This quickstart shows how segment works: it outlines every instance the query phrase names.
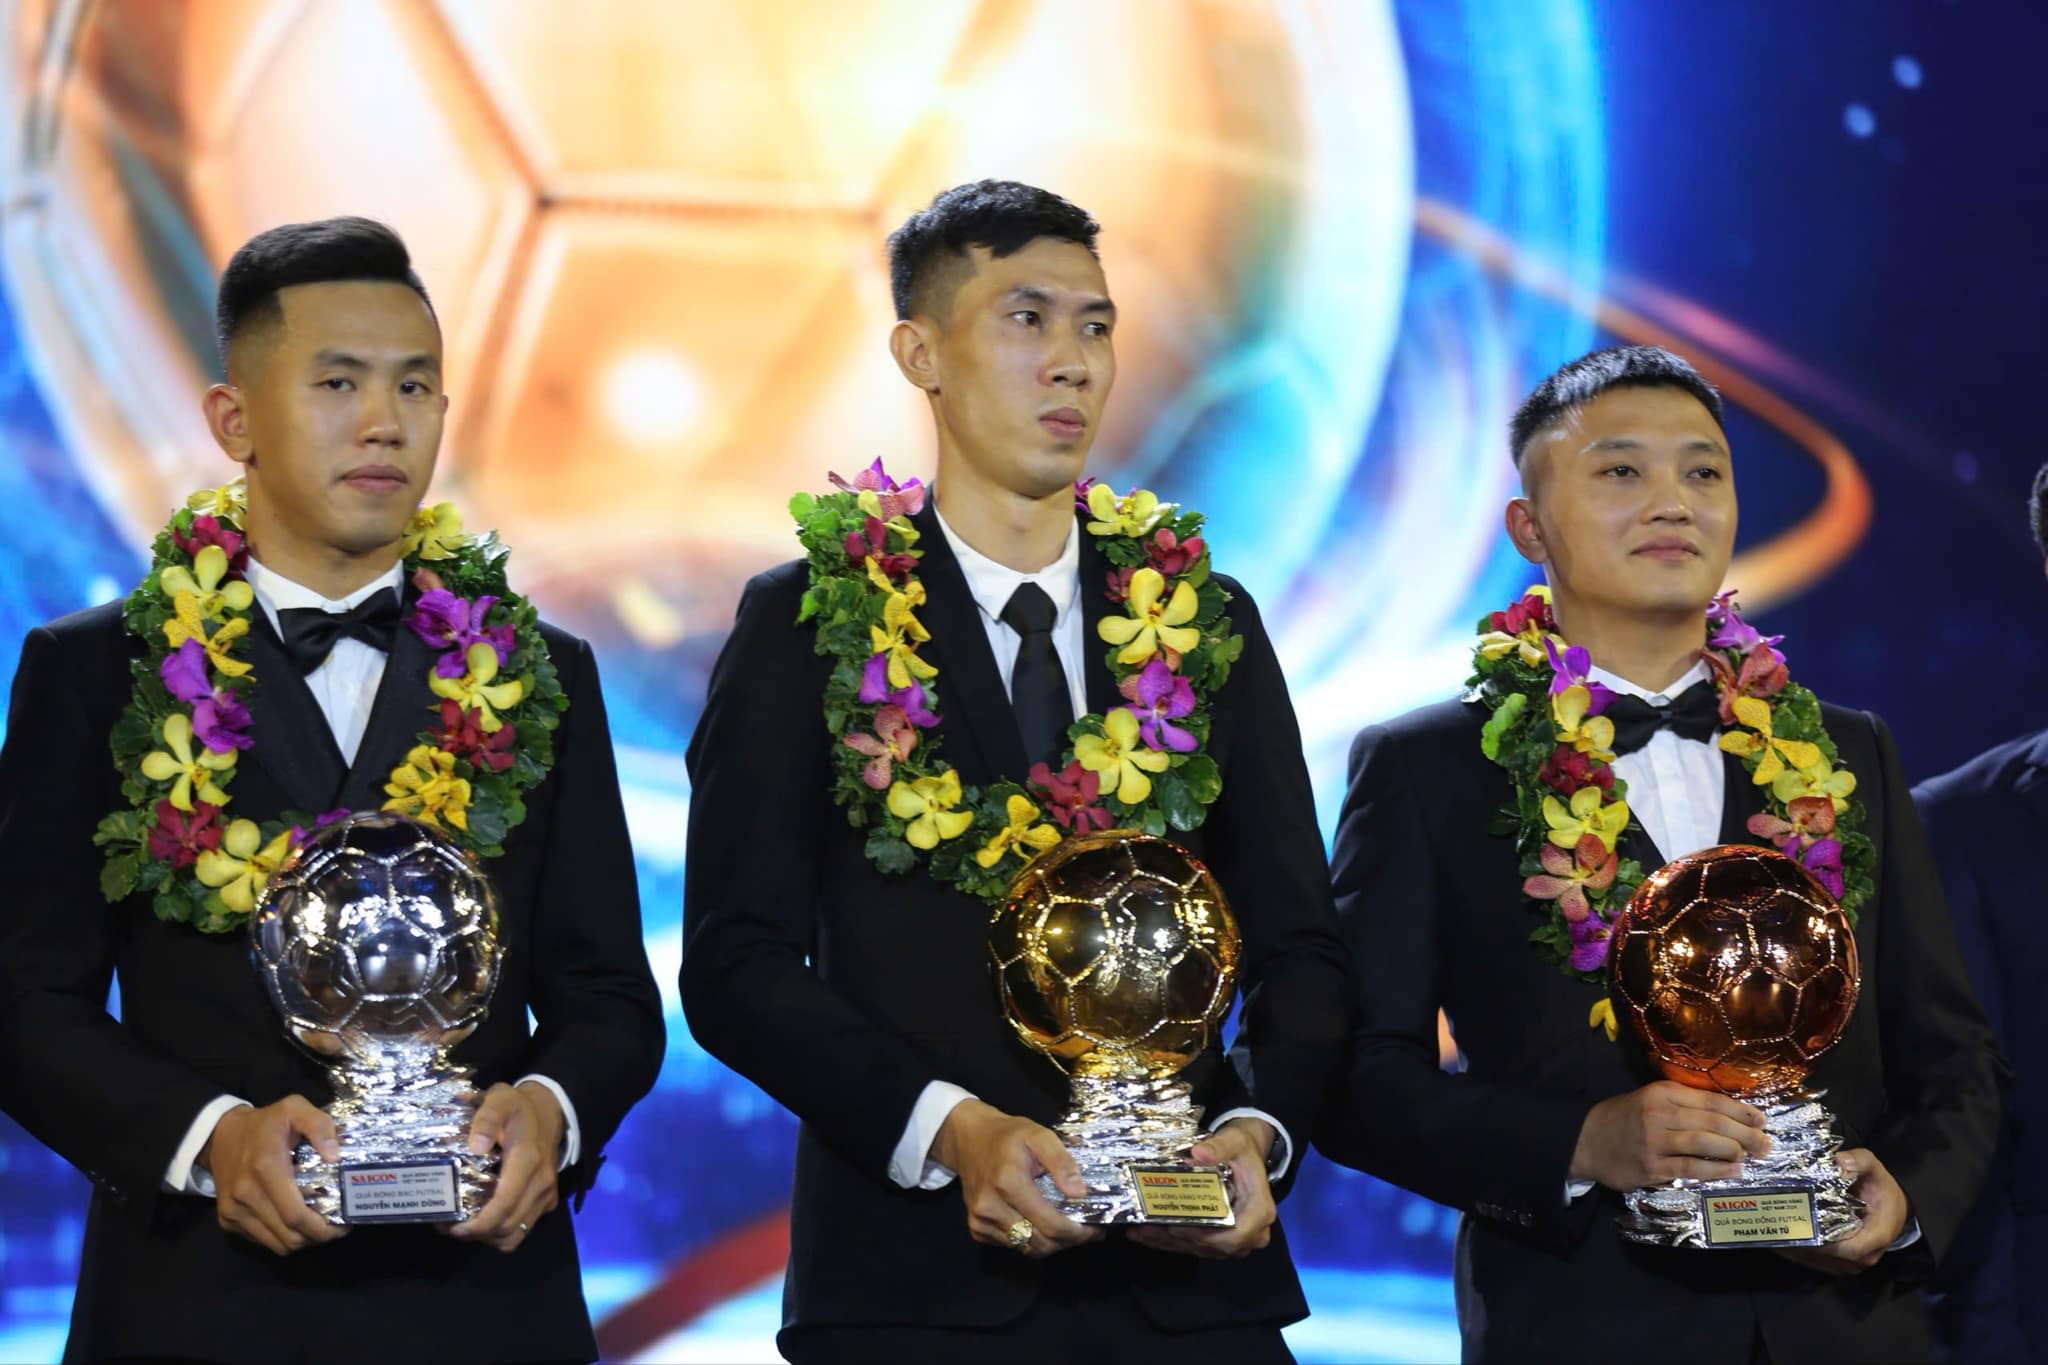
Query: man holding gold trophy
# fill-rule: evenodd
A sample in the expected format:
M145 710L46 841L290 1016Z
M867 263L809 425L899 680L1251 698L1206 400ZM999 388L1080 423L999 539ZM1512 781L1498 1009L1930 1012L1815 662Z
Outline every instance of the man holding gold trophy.
M1926 1359L1930 1347L1915 1288L1945 1251L1982 1178L1997 1136L2005 1072L1969 988L1892 740L1875 716L1818 702L1724 592L1738 510L1720 395L1681 357L1640 345L1596 352L1561 368L1523 402L1510 434L1523 492L1505 511L1512 543L1547 581L1481 623L1467 695L1360 733L1333 857L1337 899L1356 974L1353 1060L1343 1107L1317 1138L1329 1155L1463 1210L1455 1277L1466 1359L1793 1361ZM1447 1014L1463 1062L1454 1073L1439 1067L1438 1011Z
M665 1040L660 1005L642 944L635 875L594 655L508 586L496 536L467 534L451 504L421 505L434 474L446 404L439 323L401 239L383 224L348 217L269 229L236 251L220 281L217 329L226 376L202 400L211 434L244 475L173 510L131 595L33 630L24 648L0 763L0 855L25 875L0 904L0 1102L11 1116L94 1181L66 1359L343 1360L590 1360L596 1353L565 1196L588 1191L610 1135L655 1079ZM110 979L119 981L120 1018L107 1013Z
M1307 1314L1274 1212L1341 1068L1344 970L1298 732L1272 646L1241 587L1212 573L1197 512L1081 480L1113 379L1115 317L1088 214L1045 190L988 180L944 192L890 238L897 368L928 398L938 438L933 488L860 460L790 505L806 557L754 579L742 600L693 741L682 996L694 1036L801 1118L781 1349L792 1360L1288 1359L1278 1328ZM1227 1056L1218 1029L1239 982L1244 1021Z

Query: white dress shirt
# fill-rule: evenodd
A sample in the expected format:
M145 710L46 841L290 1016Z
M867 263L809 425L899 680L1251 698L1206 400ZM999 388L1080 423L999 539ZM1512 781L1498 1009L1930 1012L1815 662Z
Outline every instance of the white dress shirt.
M1617 756L1611 767L1627 786L1626 803L1666 861L1718 845L1726 795L1726 770L1717 739L1695 740L1681 737L1670 729L1658 729L1641 749ZM1636 697L1661 710L1695 686L1711 684L1711 671L1703 659L1660 692L1654 692L1598 667L1590 668L1588 677L1618 693ZM1909 1219L1903 1233L1887 1250L1897 1250L1919 1239L1918 1219ZM1594 1181L1568 1181L1567 1200L1575 1200L1592 1190Z
M1077 717L1088 713L1084 668L1087 648L1079 578L1079 525L1071 522L1064 549L1050 565L1028 574L1006 567L975 550L956 534L934 502L935 517L973 596L1006 693L1022 637L999 619L1012 594L1026 581L1037 584L1057 607L1052 632ZM955 1173L929 1155L940 1128L957 1104L977 1097L961 1087L935 1078L922 1090L891 1158L887 1175L902 1188L939 1189L956 1179ZM1291 1137L1275 1118L1257 1109L1240 1108L1215 1116L1209 1123L1212 1131L1234 1117L1256 1117L1274 1130L1276 1141L1268 1159L1269 1178L1279 1180L1291 1162Z
M350 637L338 639L327 660L304 678L346 762L353 766L384 672L387 653ZM326 599L315 591L266 568L251 555L244 574L272 629L280 635L279 611L314 607L332 613L347 612L386 587L403 592L402 564L341 599ZM212 1197L215 1192L211 1174L195 1162L222 1116L236 1108L253 1106L236 1096L221 1095L202 1108L166 1168L163 1185L167 1191ZM573 1105L559 1084L546 1076L528 1075L520 1080L541 1083L555 1096L565 1119L560 1167L565 1169L580 1156L580 1133Z

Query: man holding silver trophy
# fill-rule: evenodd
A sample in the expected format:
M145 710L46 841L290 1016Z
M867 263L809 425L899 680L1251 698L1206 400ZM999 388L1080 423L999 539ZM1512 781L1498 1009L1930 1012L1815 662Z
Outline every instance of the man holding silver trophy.
M236 252L219 286L218 331L226 377L203 400L209 430L243 475L172 512L130 597L32 631L24 649L0 760L0 856L34 872L0 906L0 1105L94 1181L67 1356L275 1359L591 1359L595 1354L570 1220L556 1205L590 1189L606 1141L655 1077L664 1046L660 1005L642 947L635 878L595 662L587 644L546 624L506 582L504 547L465 530L451 504L425 507L446 409L438 321L400 239L380 223L341 218L269 230ZM107 1013L109 980L119 981L120 1019Z
M749 584L693 740L682 995L694 1037L801 1118L781 1349L792 1360L1289 1359L1278 1328L1307 1314L1274 1212L1341 1068L1343 966L1300 738L1274 651L1242 587L1211 572L1199 514L1145 492L1080 481L1115 373L1115 315L1088 215L1055 194L987 180L945 191L890 238L897 368L928 400L938 436L937 486L894 477L851 441L843 473L791 502L805 556ZM1244 1020L1227 1056L1217 1028L1241 980Z
M1547 580L1481 623L1467 694L1360 733L1333 857L1337 899L1356 974L1355 1050L1343 1107L1318 1138L1327 1154L1465 1211L1457 1245L1458 1308L1466 1359L1778 1361L1925 1359L1929 1341L1914 1288L1946 1250L1987 1166L1998 1130L2005 1071L1969 987L1892 739L1875 716L1819 702L1723 590L1737 526L1734 472L1720 396L1687 362L1659 348L1634 345L1596 352L1561 368L1524 401L1510 435L1523 492L1505 512L1513 545ZM1439 1067L1438 1012L1447 1013L1461 1057L1456 1074Z

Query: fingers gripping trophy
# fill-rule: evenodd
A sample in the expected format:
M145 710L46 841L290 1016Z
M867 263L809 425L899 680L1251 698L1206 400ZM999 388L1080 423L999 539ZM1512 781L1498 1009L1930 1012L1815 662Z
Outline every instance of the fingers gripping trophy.
M1803 1089L1812 1064L1841 1039L1861 990L1858 951L1851 923L1829 892L1803 867L1776 850L1732 844L1681 857L1644 880L1613 928L1609 961L1612 1001L1666 1078L1704 1089L1714 1089L1763 1108L1772 1145L1765 1156L1744 1156L1739 1176L1706 1181L1682 1180L1628 1193L1620 1229L1631 1241L1707 1249L1815 1245L1840 1241L1858 1229L1862 1206L1833 1159L1842 1143L1821 1093Z
M1186 1152L1204 1138L1201 1109L1178 1074L1208 1047L1233 995L1240 937L1222 890L1204 865L1168 840L1129 831L1110 831L1066 839L1025 867L991 921L989 946L997 990L1008 1021L1024 1044L1059 1064L1071 1077L1069 1108L1053 1127L1074 1157L1088 1188L1085 1196L1069 1199L1046 1174L1037 1183L1049 1202L1076 1221L1092 1224L1155 1223L1233 1226L1228 1166L1196 1166Z
M465 1145L478 1100L472 1073L450 1061L449 1052L483 1020L504 957L496 905L488 879L475 860L435 827L390 812L351 816L318 829L268 883L253 922L253 952L260 975L291 1036L328 1066L340 1160L328 1163L306 1142L295 1151L296 1181L313 1209L333 1223L460 1221L482 1209L495 1183L498 1155L472 1155Z

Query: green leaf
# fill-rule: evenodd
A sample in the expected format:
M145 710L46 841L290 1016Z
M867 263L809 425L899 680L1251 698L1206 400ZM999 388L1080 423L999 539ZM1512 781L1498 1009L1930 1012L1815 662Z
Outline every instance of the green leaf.
M507 822L498 811L489 807L472 806L466 813L469 838L481 845L500 845L508 832Z
M142 856L138 851L110 856L103 865L100 877L100 888L104 899L110 903L119 903L134 891L141 866Z
M890 829L891 821L883 821L870 830L865 847L866 856L885 874L898 875L909 872L917 863L916 851L905 842L900 831Z
M1502 737L1518 720L1526 707L1527 697L1524 693L1516 692L1508 695L1488 719L1481 732L1481 750L1489 760L1499 761Z
M794 520L801 524L809 520L817 510L817 499L809 492L798 492L789 499L788 509Z
M1178 776L1186 785L1193 799L1205 806L1214 802L1221 795L1222 781L1219 768L1212 757L1205 753L1196 753L1177 769Z
M1145 833L1158 837L1164 837L1167 829L1165 816L1158 805L1148 803L1142 810L1139 828Z
M1196 800L1180 773L1169 771L1159 774L1154 780L1154 797L1168 824L1174 829L1185 832L1199 827L1204 817L1204 807Z

